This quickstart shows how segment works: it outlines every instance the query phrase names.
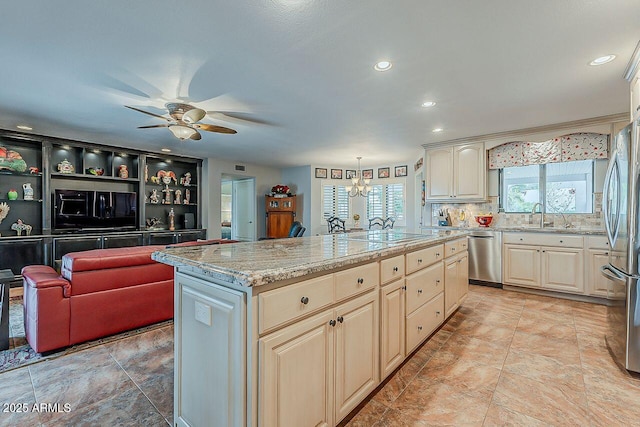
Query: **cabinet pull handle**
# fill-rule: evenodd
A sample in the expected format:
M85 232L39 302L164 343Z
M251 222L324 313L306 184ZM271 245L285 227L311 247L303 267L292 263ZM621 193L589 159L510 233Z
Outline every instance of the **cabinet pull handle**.
M604 254L608 256L610 254L608 252L604 252L606 253Z
M419 264L422 263L422 259L418 259L417 261Z
M439 284L440 282L440 280L438 279L436 279L436 284Z
M547 251L544 250L541 252L545 253Z
M440 315L442 313L440 311L436 311L436 315Z
M406 286L402 286L401 289L406 291L407 290L407 286L405 285Z
M332 320L329 321L330 326L335 327L336 323L336 321L332 319Z
M364 283L364 279L362 278L358 278L357 281L358 284L362 284Z
M308 304L309 300L309 298L307 297L302 297L301 299L301 303L305 305Z
M419 332L420 331L422 330L422 326L418 326L417 328Z
M418 294L422 294L423 290L422 289L418 289L417 292Z
M398 272L399 271L398 267L393 267L393 272Z
M343 323L344 319L342 316L338 316L337 319L338 322Z
M438 252L435 253L436 257L440 257L440 253Z

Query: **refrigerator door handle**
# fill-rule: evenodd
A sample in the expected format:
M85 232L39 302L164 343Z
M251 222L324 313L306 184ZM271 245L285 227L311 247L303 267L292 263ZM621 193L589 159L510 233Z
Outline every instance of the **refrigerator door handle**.
M619 273L615 271L608 265L605 265L600 268L601 273L606 277L612 280L626 283L626 278Z
M610 204L609 193L610 189L611 181L614 178L613 175L614 170L617 160L615 151L609 164L607 170L605 177L603 189L603 202L602 206L605 225L605 227L610 246L613 248L615 243L614 240L615 239L614 234L612 227L610 215ZM616 213L619 215L619 212Z

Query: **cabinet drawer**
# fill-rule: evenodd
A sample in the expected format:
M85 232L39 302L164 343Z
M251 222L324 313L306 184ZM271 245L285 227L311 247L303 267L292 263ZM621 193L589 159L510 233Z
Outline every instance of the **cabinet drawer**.
M259 333L263 332L294 319L304 316L333 303L334 278L332 274L304 281L299 283L265 292L258 295L258 311Z
M442 261L427 268L407 276L406 281L406 312L410 313L432 298L436 295L444 290L444 267Z
M443 244L423 249L406 254L406 274L409 274L432 264L443 259L444 253L444 246Z
M406 320L406 354L408 355L436 329L441 325L444 319L444 293L440 294L408 316Z
M608 250L611 248L610 247L607 236L588 236L586 239L587 243L587 247L591 249L601 249Z
M468 245L466 236L464 239L459 239L454 241L446 242L444 246L445 253L445 257L453 256L457 254L466 250Z
M379 274L378 263L374 262L337 273L335 273L335 283L336 289L335 293L337 301L347 298L372 288L379 284Z
M404 274L404 270L405 264L404 255L401 255L391 258L380 261L381 283L384 284L392 281L403 276Z
M544 246L583 248L584 240L582 236L562 234L552 233L503 233L503 242L509 244L537 245Z

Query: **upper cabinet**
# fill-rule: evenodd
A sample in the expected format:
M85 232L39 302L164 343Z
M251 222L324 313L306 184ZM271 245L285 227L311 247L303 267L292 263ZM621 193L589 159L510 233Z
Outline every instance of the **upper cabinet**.
M63 178L78 179L121 180L137 181L139 156L133 153L128 152L112 151L94 147L62 144L52 144L51 151L51 176L55 179Z
M482 201L486 199L486 157L483 143L473 143L431 148L427 148L425 153L426 165L426 200L433 202L455 202Z

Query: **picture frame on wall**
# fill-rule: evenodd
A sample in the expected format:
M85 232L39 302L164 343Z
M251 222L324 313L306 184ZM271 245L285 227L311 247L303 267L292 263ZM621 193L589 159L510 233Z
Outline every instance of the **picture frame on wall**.
M325 168L315 168L315 177L318 178L327 178L327 169Z
M382 168L378 168L378 178L389 178L390 174L390 168L388 167L384 167Z
M422 167L423 165L423 157L420 157L417 162L416 162L414 166L414 170L416 171Z
M395 169L395 177L406 177L407 175L407 165L403 165L405 166L396 166Z
M342 179L343 176L342 169L331 169L331 179Z
M356 170L345 170L345 174L347 180L348 179L356 178Z
M373 169L366 169L362 170L362 178L365 179L373 179Z

